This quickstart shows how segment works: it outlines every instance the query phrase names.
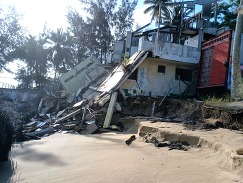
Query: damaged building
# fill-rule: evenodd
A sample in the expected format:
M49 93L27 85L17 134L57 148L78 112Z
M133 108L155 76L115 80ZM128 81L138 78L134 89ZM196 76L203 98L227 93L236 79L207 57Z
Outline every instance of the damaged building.
M218 29L214 27L215 23L209 22L209 15L212 12L216 13L216 1L205 1L197 0L193 2L183 2L183 7L195 9L195 4L202 4L203 8L202 12L195 14L188 18L184 18L180 25L174 25L166 24L155 29L147 30L143 27L133 32L128 32L124 39L116 41L113 47L112 53L109 58L108 63L113 64L112 68L102 64L92 55L58 78L64 90L58 89L59 93L52 93L50 96L42 98L38 107L38 115L31 119L30 123L24 125L24 134L31 137L60 132L71 131L75 133L85 131L88 133L92 133L101 128L115 128L121 131L122 127L118 125L122 118L126 116L136 116L140 115L152 117L164 117L171 112L164 113L162 103L166 97L195 97L198 91L212 87L226 87L227 82L232 38L232 31L226 28ZM194 118L194 113L199 111L198 104L192 107L193 111L184 119L189 120L200 120L200 115ZM180 121L174 113L177 109L174 104L172 118L162 120L175 120Z

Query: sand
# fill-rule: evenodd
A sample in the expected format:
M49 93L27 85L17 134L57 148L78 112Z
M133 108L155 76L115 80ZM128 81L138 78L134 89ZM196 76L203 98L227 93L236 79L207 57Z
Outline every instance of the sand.
M15 144L12 153L10 162L0 164L0 182L7 182L48 183L66 182L99 183L134 183L163 182L167 183L186 182L228 183L235 182L243 182L243 178L220 167L214 159L219 158L210 150L198 148L192 148L188 151L173 150L169 152L168 148L157 148L152 144L144 143L141 138L136 139L130 146L127 146L124 141L129 138L132 134L125 134L107 133L105 134L87 135L61 134L57 134L34 141L30 141L19 144Z

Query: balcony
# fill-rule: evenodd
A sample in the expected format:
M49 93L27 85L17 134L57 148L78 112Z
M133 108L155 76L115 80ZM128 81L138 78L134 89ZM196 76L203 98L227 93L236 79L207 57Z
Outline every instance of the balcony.
M159 43L154 43L153 54L155 57L159 57L159 58L173 61L182 62L186 63L197 64L199 63L200 55L200 51L198 48L182 45L173 43L165 42L157 42Z

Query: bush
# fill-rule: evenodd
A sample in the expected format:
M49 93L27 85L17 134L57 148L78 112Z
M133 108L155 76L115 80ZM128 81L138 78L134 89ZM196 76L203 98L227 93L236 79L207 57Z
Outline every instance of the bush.
M8 115L3 111L0 111L0 161L6 161L8 160L8 156L11 149L11 147L13 140L13 135L14 131L12 125L10 123L10 119Z

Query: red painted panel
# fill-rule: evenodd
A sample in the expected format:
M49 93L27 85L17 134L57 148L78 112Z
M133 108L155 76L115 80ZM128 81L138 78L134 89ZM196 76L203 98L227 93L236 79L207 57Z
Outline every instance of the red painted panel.
M228 31L214 38L204 42L202 45L201 57L200 62L200 73L198 83L198 87L203 88L207 87L220 86L226 85L227 81L227 74L228 64L226 64L229 60L230 47L231 41L231 31Z
M215 85L224 84L226 83L227 73L227 68L225 64L229 61L229 59L230 43L231 42L227 41L226 42L219 44L214 47L213 46L212 62L210 78L210 85Z

